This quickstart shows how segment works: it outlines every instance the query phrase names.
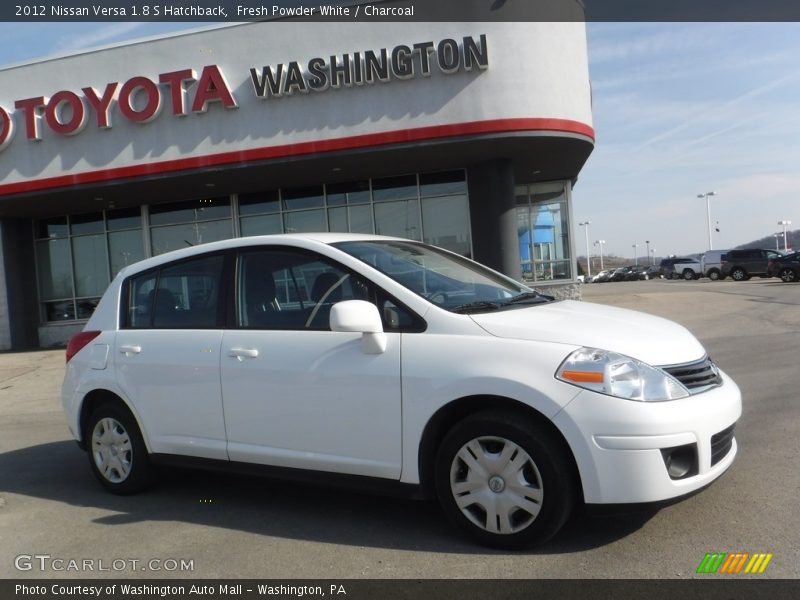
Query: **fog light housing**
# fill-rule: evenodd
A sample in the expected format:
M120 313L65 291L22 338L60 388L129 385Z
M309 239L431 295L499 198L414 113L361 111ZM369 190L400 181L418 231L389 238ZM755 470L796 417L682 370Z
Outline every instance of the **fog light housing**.
M695 443L663 449L660 450L669 476L672 480L678 480L697 475L699 471L697 449L696 444Z

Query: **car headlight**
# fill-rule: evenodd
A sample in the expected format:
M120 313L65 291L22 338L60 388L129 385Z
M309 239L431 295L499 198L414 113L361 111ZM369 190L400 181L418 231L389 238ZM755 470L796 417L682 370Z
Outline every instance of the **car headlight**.
M571 353L562 364L556 373L556 379L590 390L615 397L645 402L673 400L688 397L690 393L680 382L665 372L628 356L606 350L584 347Z

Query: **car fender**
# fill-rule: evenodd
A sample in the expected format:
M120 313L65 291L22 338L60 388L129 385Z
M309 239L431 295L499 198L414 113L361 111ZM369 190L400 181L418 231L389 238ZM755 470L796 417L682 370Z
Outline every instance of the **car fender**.
M402 387L402 413L404 440L401 482L419 484L419 451L425 429L436 413L445 406L468 397L502 398L517 402L536 411L552 422L554 416L579 393L579 389L557 380L554 375L564 358L578 347L571 345L480 336L480 343L471 343L470 336L430 335L405 334L403 341ZM441 358L448 355L447 370L443 372ZM491 409L491 399L484 406Z

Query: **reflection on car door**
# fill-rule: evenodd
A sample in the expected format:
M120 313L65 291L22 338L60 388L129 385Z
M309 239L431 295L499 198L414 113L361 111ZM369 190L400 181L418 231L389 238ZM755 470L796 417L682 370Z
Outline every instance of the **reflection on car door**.
M118 384L123 392L132 402L149 437L151 452L194 456L204 458L227 459L226 444L219 379L220 347L222 338L220 298L224 256L218 255L181 262L139 275L128 282L123 324L116 337L114 352Z
M339 300L367 299L367 284L357 276L317 255L295 249L265 248L241 254L237 262L236 328L225 331L222 343L222 391L230 460L399 479L401 466L400 333L387 333L388 345L384 354L364 354L359 333L330 332L327 319L332 305Z

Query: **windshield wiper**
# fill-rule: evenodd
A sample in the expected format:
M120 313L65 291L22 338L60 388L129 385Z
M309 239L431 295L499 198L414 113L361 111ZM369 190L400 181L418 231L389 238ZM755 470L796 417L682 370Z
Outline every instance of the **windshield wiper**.
M451 312L458 313L465 313L475 311L486 311L499 309L503 304L499 302L485 301L477 301L473 302L462 304L449 309Z
M546 295L534 291L532 292L524 292L504 302L505 305L508 305L526 302L537 303L543 303L553 301L555 297Z

